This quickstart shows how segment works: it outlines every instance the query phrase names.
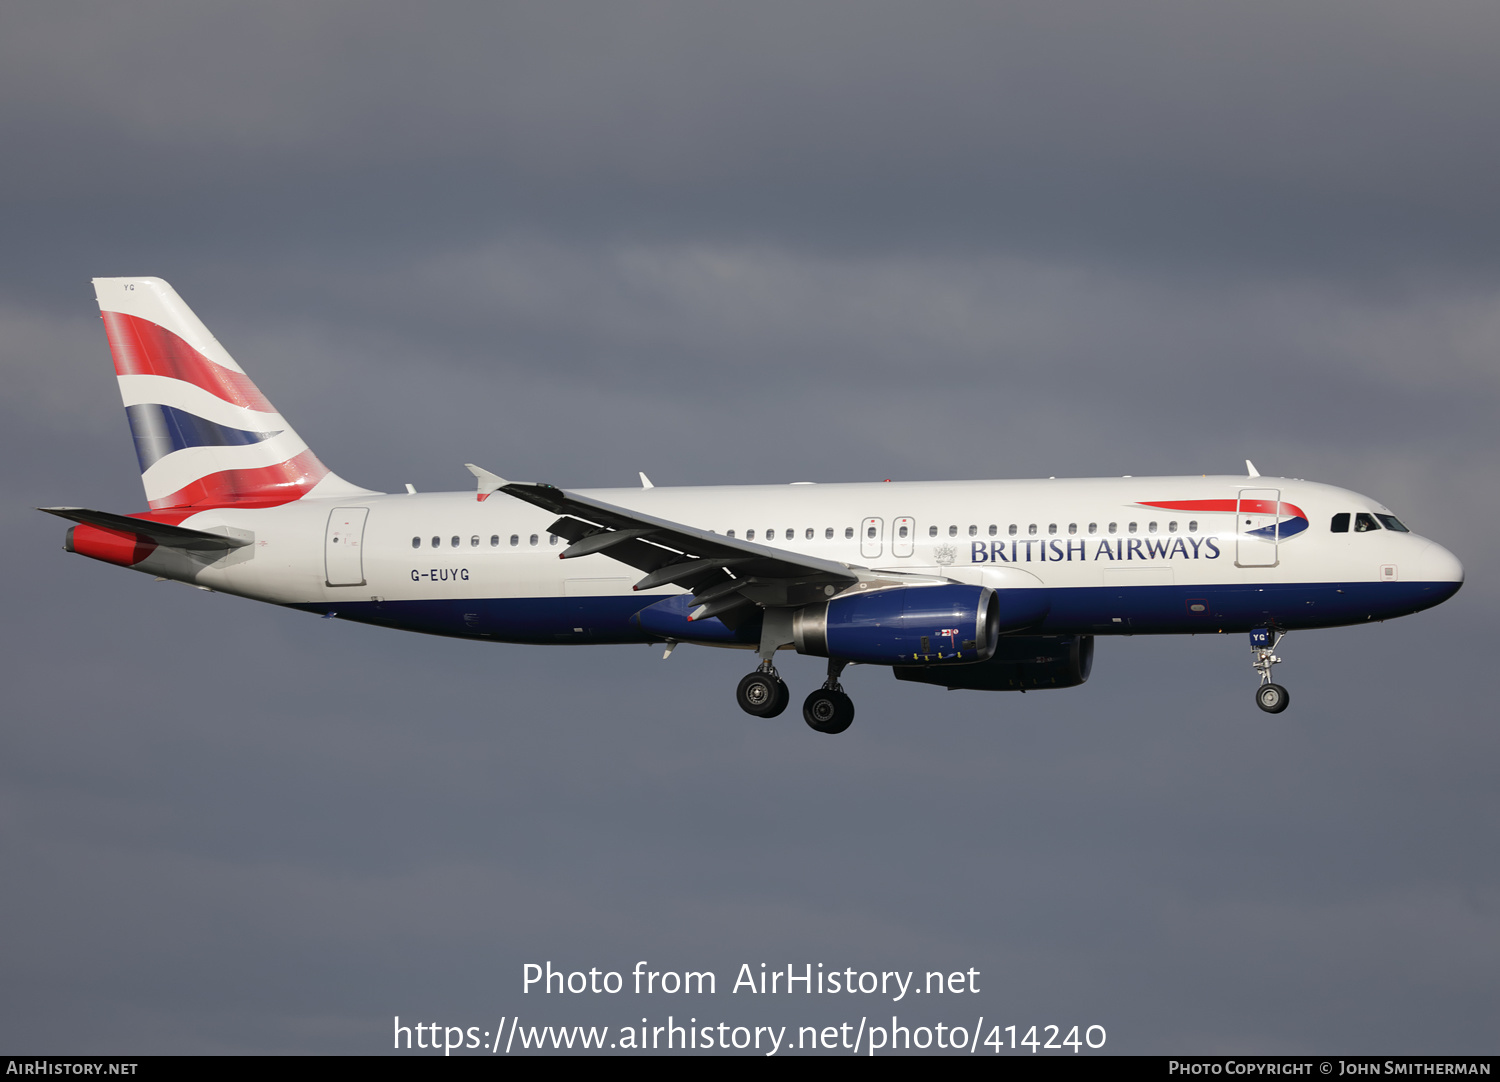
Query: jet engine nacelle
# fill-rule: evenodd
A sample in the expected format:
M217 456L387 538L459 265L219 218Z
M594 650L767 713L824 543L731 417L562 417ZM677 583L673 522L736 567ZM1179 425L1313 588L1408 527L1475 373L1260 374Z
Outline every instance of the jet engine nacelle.
M794 646L799 653L877 664L917 663L947 667L983 661L992 655L999 635L999 604L991 588L957 584L895 588L849 595L801 607L793 616Z
M1090 675L1094 650L1094 637L1087 635L1004 637L999 640L992 655L984 663L960 668L936 670L928 666L898 666L893 670L898 679L941 685L951 690L1029 690L1072 687L1084 684Z

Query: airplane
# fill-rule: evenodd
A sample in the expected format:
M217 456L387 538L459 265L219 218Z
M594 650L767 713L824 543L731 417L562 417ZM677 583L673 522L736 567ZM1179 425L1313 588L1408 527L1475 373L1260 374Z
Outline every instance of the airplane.
M1436 606L1459 591L1464 568L1447 549L1412 532L1386 506L1355 492L1303 480L1261 476L1247 459L1245 476L1213 476L664 487L584 490L511 480L469 463L476 487L469 492L389 494L355 486L328 470L166 281L142 276L93 280L151 510L125 515L74 507L39 508L75 523L66 534L65 550L156 576L334 618L417 632L507 643L665 645L667 657L681 643L754 650L760 665L738 683L737 704L754 717L777 717L791 699L773 661L785 649L827 659L827 678L803 703L805 723L822 734L847 731L855 708L840 679L848 664L889 666L897 679L953 689L1022 691L1079 686L1089 678L1098 636L1249 633L1258 707L1274 715L1287 707L1290 693L1271 678L1278 644L1288 631L1382 621Z

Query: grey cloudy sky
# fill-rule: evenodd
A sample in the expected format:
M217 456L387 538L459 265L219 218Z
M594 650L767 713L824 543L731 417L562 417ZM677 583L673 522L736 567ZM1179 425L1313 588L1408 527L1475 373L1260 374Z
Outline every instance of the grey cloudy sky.
M702 1020L824 1025L892 1012L920 1021L1103 1025L1116 1052L1495 1052L1500 942L1492 662L1500 328L1499 9L1490 3L378 4L9 4L0 12L1 442L6 454L5 719L0 757L0 1047L51 1052L382 1051L394 1015L455 1024ZM1384 626L1294 634L1283 646L1290 711L1261 716L1242 637L1105 641L1084 688L1024 696L942 692L851 669L859 717L842 739L740 715L730 696L744 657L716 650L488 648L311 619L65 556L42 504L138 510L142 493L88 278L137 273L169 279L333 469L369 487L466 488L465 461L566 486L665 484L1233 472L1248 455L1264 473L1314 478L1371 494L1462 558L1469 582L1445 607ZM981 970L983 994L940 1003L727 995L739 963ZM548 959L562 967L714 969L725 983L714 999L522 996L520 965ZM783 665L796 694L822 678L814 658Z

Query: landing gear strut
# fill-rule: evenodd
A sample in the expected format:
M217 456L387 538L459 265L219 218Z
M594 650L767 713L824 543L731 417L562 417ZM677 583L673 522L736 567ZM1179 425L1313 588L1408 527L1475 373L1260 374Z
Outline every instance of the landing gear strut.
M809 695L804 702L803 713L806 723L815 731L828 734L839 734L848 729L854 717L854 706L851 699L843 690L838 677L848 662L830 659L828 666L828 676L823 686Z
M741 680L736 691L736 700L744 711L754 716L768 718L777 716L785 710L790 700L790 693L771 661L765 660L758 669Z
M1279 713L1286 709L1289 703L1289 693L1284 687L1272 682L1271 672L1273 666L1283 660L1273 653L1285 633L1272 628L1252 629L1250 636L1254 660L1252 664L1259 674L1261 683L1254 696L1258 707L1268 713Z

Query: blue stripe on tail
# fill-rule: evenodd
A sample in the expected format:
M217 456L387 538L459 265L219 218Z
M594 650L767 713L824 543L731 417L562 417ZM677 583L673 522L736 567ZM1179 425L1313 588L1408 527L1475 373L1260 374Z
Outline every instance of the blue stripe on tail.
M174 407L157 404L136 404L126 408L142 473L166 455L190 447L247 445L262 442L275 436L281 432L254 432L221 425Z

